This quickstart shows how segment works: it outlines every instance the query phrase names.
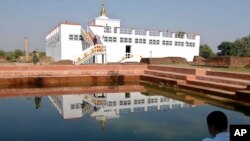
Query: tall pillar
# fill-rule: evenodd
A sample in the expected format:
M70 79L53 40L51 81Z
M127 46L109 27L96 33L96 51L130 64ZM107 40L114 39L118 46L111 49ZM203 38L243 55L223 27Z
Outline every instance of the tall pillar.
M29 46L28 37L24 37L24 45L25 57L24 61L27 62L29 61Z

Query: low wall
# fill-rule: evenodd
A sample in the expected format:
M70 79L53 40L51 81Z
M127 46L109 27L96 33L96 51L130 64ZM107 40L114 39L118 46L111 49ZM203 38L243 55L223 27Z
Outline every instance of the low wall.
M226 57L226 56L224 57L220 57L210 58L205 61L205 65L208 66L212 66L227 67L240 67L244 66L242 67L249 65L250 57L244 57L230 56Z
M143 64L135 65L128 64L130 65L82 65L78 66L70 65L60 65L42 66L38 65L20 66L0 66L0 78L6 78L15 77L13 78L22 77L32 77L36 76L45 77L55 77L61 76L59 77L70 76L80 76L87 75L85 76L98 75L138 75L143 73L146 68L147 70L147 65Z
M187 64L187 60L185 58L177 57L165 57L163 58L142 58L140 62L140 63L153 64Z
M83 85L88 85L88 83L95 85L99 83L121 83L131 81L139 81L139 75L143 73L146 68L147 70L147 65L143 64L141 65L82 65L78 66L68 65L61 65L41 66L37 65L23 66L0 66L0 84L2 87L9 86L14 86L25 85L45 87L46 86L69 85L76 83L79 83Z

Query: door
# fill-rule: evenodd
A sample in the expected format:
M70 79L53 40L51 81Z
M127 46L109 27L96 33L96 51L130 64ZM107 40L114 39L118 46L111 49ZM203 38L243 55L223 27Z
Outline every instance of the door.
M130 45L126 45L125 54L126 58L131 58L131 46Z

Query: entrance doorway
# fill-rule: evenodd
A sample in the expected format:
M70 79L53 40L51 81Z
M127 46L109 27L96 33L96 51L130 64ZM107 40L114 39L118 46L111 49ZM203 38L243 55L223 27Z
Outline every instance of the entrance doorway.
M131 58L131 46L130 45L126 45L125 54L126 59L127 58Z

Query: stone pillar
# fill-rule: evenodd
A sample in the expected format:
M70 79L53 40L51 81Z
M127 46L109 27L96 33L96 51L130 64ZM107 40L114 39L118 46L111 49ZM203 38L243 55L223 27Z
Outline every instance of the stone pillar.
M25 56L24 61L27 62L29 61L29 46L28 37L24 37L24 46Z

